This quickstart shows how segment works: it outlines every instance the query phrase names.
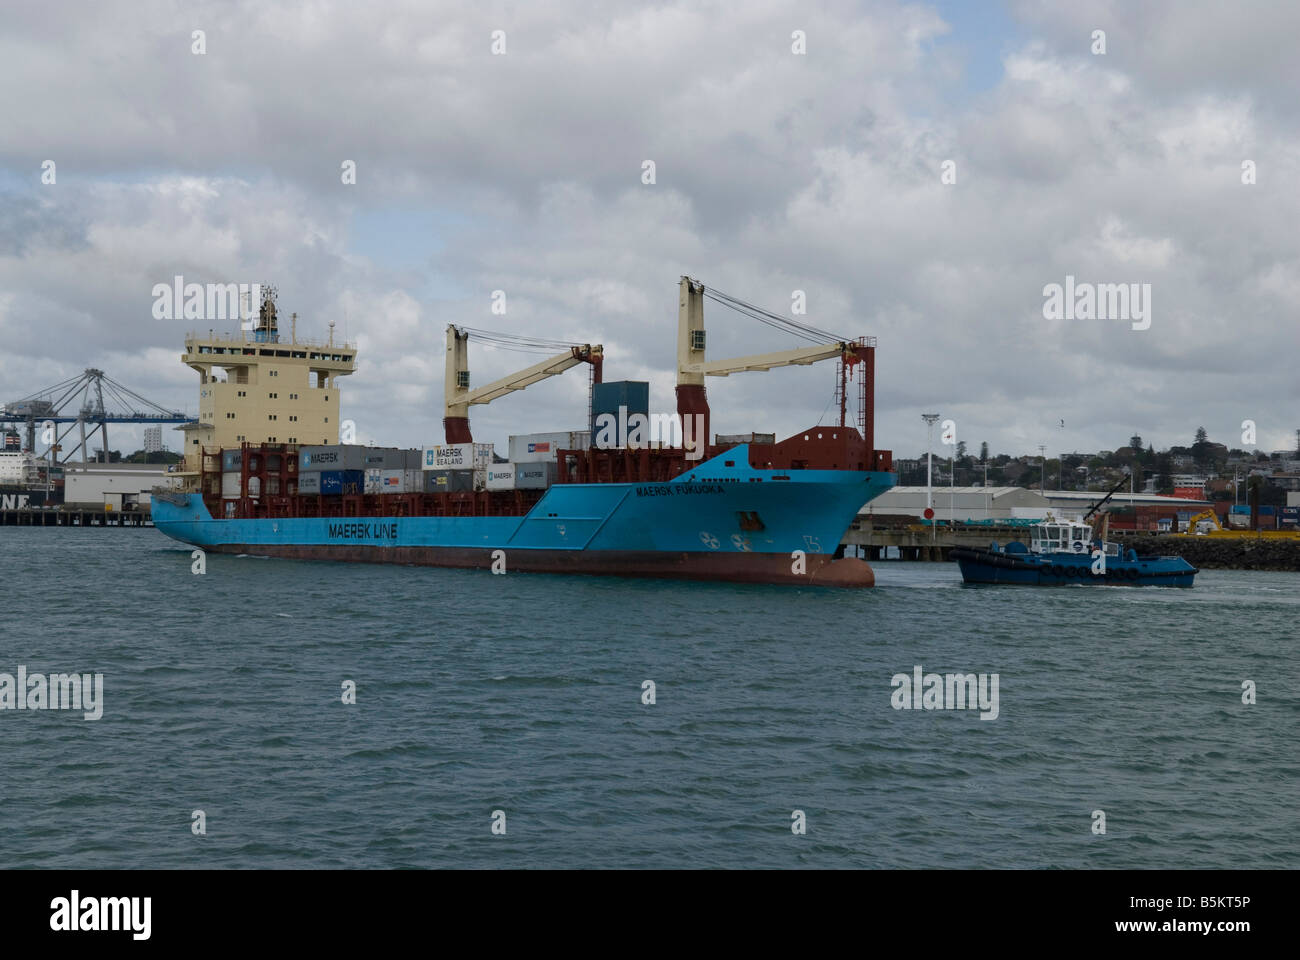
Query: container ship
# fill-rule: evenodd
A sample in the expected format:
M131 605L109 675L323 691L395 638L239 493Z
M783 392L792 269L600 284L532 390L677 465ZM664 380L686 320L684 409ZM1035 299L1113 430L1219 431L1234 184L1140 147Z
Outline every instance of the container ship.
M10 510L59 505L63 500L64 481L62 468L23 449L19 435L12 431L0 431L0 509Z
M169 490L154 491L152 506L155 528L175 539L211 551L272 557L475 568L497 572L548 572L854 587L872 586L875 577L866 561L844 555L840 540L862 506L895 484L890 451L873 447L874 338L841 339L755 308L684 276L680 282L676 414L650 417L648 382L604 382L602 346L527 339L526 346L561 352L507 377L471 390L467 344L472 335L500 344L504 335L449 325L446 336L445 443L408 450L338 444L338 378L354 370L355 346L297 340L280 341L273 290L263 300L252 336L188 336L184 360L200 374L200 418L186 426L186 463ZM705 378L836 358L839 425L815 426L778 442L773 434L710 437ZM589 368L589 429L510 437L507 458L471 436L469 410L583 363ZM705 360L704 295L821 342L810 347L720 361ZM857 423L849 423L849 395L857 394Z

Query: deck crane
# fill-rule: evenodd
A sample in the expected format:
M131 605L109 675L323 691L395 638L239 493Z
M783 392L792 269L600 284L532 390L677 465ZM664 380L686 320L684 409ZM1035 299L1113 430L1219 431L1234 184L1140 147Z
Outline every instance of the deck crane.
M476 404L486 404L500 397L561 373L580 363L592 364L592 383L601 383L603 348L600 344L567 344L563 342L523 337L448 325L446 330L445 403L444 427L446 442L450 444L472 442L469 420L469 406ZM468 361L468 342L471 335L508 348L526 351L563 348L563 352L481 387L471 390Z
M859 427L868 451L873 450L874 338L846 339L768 312L683 275L679 288L679 318L676 392L678 413L685 424L689 415L703 415L703 436L709 437L709 407L704 385L706 376L728 376L733 373L770 370L775 367L810 364L834 357L841 360L837 393L840 409L840 426L846 426L847 382L851 368L862 363ZM771 326L817 342L814 346L716 361L705 361L705 333L703 321L703 301L705 296Z

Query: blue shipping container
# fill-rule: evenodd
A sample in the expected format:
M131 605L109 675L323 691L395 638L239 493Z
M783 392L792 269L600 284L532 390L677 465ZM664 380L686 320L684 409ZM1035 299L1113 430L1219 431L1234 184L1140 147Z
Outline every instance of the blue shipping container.
M361 494L364 480L364 472L360 470L348 470L346 471L320 471L320 493L324 495L336 494Z
M648 417L649 409L649 381L612 381L592 385L592 413L593 421L603 414L611 414L617 421L621 407L626 407L627 416L638 413Z

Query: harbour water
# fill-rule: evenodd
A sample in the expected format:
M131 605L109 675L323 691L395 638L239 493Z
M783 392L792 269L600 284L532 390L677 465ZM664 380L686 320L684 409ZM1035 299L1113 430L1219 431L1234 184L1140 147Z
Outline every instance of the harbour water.
M6 867L830 867L1232 868L1300 866L1300 658L1297 636L1298 574L1204 570L1193 589L963 587L955 564L879 562L875 590L845 591L295 562L209 555L205 575L192 574L190 552L154 530L4 528L0 556L8 601L0 637L0 673L103 673L103 718L86 721L78 711L0 710L0 857ZM895 710L891 677L923 672L998 674L998 717L984 721L977 710ZM792 833L792 812L803 811L807 834ZM356 682L356 704L341 702L344 682ZM1242 703L1245 680L1256 684L1257 703ZM192 832L195 811L203 810L207 834ZM1106 834L1094 834L1095 810L1105 811ZM493 834L494 811L504 812L505 835ZM654 681L654 704L643 703L645 680Z

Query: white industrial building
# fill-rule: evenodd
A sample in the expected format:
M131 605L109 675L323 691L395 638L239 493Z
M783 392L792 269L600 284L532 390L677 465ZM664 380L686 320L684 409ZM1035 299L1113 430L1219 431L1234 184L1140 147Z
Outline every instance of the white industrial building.
M1100 491L1043 491L1021 487L943 486L932 486L932 502L936 520L962 522L970 520L1001 519L1041 519L1049 512L1058 517L1070 517L1086 513L1090 506L1106 495ZM928 489L923 486L896 486L869 503L860 512L860 517L881 516L921 517L926 507ZM1125 492L1115 494L1108 503L1118 506L1139 505L1165 505L1199 511L1210 502L1143 493L1133 494Z
M168 467L161 465L118 463L108 464L92 463L69 463L64 465L64 501L66 505L102 509L107 506L114 510L128 509L133 506L144 507L150 503L150 492L154 486L163 486Z

